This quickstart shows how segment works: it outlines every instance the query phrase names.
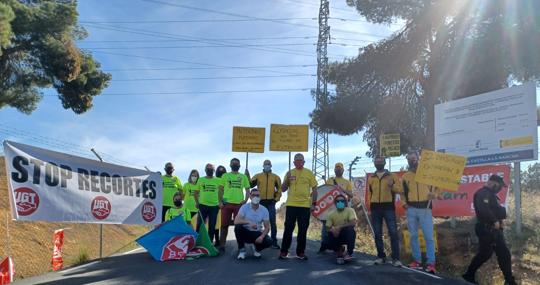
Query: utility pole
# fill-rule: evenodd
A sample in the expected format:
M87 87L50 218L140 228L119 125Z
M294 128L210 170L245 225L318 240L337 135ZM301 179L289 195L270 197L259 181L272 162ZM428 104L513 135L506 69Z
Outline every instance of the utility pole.
M327 77L328 67L327 47L330 40L330 26L328 25L329 11L329 0L320 0L319 19L319 31L317 47L317 86L315 91L316 109L319 109L328 103ZM316 177L322 179L329 177L329 154L328 133L320 130L314 130L313 154L312 169L313 172Z
M99 248L99 258L102 259L103 257L103 224L100 224L99 230L100 230ZM103 160L99 154L92 148L91 151L102 163L103 161Z
M356 156L350 164L349 167L349 179L352 183L352 174L353 166L357 164L358 160L362 157L359 156Z

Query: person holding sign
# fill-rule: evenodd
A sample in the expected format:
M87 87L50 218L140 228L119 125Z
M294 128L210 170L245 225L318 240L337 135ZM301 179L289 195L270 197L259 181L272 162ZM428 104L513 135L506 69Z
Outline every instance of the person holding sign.
M505 207L500 205L497 193L507 186L502 177L496 175L492 175L484 187L479 190L475 193L473 202L477 220L475 231L479 241L478 252L472 261L463 277L467 281L476 284L475 277L475 273L484 263L490 259L495 251L499 266L505 278L505 284L513 285L517 284L512 274L511 259L511 254L504 239L503 230L503 220L506 219L506 211Z
M270 160L265 160L263 163L263 172L257 174L251 179L250 184L251 187L256 187L259 191L261 198L260 204L264 206L268 210L271 228L272 247L275 249L280 249L280 248L277 242L276 210L275 205L280 199L282 194L281 189L281 181L280 177L272 172L272 165Z
M435 243L433 237L433 227L432 204L432 200L436 198L436 193L438 190L432 187L415 181L416 170L418 166L419 156L417 152L409 152L407 156L408 166L408 171L402 176L402 184L404 192L403 199L401 201L403 206L406 210L407 223L410 235L413 260L409 265L410 268L417 269L422 269L422 259L418 234L418 229L421 228L426 242L426 250L427 262L425 271L436 274L435 263Z
M282 241L281 250L279 258L285 260L288 256L288 251L292 242L293 231L298 223L297 245L296 250L297 258L304 260L308 259L305 254L306 242L306 237L310 219L311 213L315 208L317 197L317 182L315 177L311 171L304 168L304 157L301 153L297 153L294 157L294 162L295 168L287 172L282 187L282 191L285 192L289 190L286 206L286 214L284 226L284 232Z
M378 155L374 160L376 171L368 180L369 194L369 198L375 242L377 251L377 258L373 263L377 265L386 263L386 255L384 251L383 234L383 219L386 223L391 240L392 258L391 264L398 267L402 265L399 254L399 239L398 235L394 201L396 193L402 193L402 188L398 177L384 168L386 163L385 158Z
M166 162L164 169L166 174L162 176L163 186L163 197L162 218L162 222L166 221L165 220L165 215L168 209L174 207L173 197L177 191L182 191L182 183L178 177L173 175L174 169L174 165L170 162Z
M357 220L356 212L352 208L348 207L348 203L346 197L343 195L339 195L335 197L335 203L337 211L333 212L328 218L326 222L326 226L328 233L328 241L329 247L333 249L337 254L337 263L342 264L346 261L351 261L354 249L356 236L355 228ZM347 245L347 252L345 255L344 245Z
M250 185L248 177L244 174L238 172L240 168L240 159L234 158L230 161L231 172L223 174L221 178L221 184L219 188L219 207L221 210L220 251L224 251L226 240L228 233L229 222L231 221L232 217L236 217L241 206L246 203L249 197L249 193Z
M219 203L218 194L221 183L221 179L214 177L215 168L212 164L208 163L205 167L206 176L198 179L197 184L197 188L195 197L197 205L199 205L199 217L197 221L197 232L199 232L200 225L208 219L208 231L209 237L214 237L215 228L219 206L218 208Z
M188 178L188 182L184 184L183 188L184 196L184 204L185 208L189 211L191 216L193 217L197 214L199 205L197 203L195 198L197 187L197 182L200 176L198 171L194 169L190 172L190 174Z

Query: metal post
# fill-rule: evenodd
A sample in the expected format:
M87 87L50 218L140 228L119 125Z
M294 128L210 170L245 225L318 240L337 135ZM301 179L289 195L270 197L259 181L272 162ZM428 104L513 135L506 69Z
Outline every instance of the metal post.
M99 226L100 232L100 240L99 245L100 243L99 250L99 258L102 259L103 257L103 224L100 224L100 228ZM103 162L103 160L99 154L92 148L91 150L96 157L102 162Z
M248 170L248 166L249 156L249 152L246 152L246 164L245 169Z
M289 159L288 168L290 172L291 169L291 152L289 152Z
M521 196L521 173L520 162L515 162L514 165L514 185L515 209L516 232L517 237L521 237L522 235L522 229Z

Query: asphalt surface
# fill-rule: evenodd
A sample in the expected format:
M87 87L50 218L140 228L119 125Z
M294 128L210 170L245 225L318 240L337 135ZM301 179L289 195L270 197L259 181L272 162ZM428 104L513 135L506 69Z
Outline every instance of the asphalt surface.
M337 265L333 253L316 254L320 242L308 241L307 254L310 260L306 261L299 260L293 257L287 260L281 260L277 258L279 251L274 249L265 250L261 259L256 259L248 255L248 259L240 261L236 259L237 252L235 241L229 239L225 254L212 258L208 257L190 261L156 262L145 250L140 250L127 254L110 257L89 264L18 281L14 284L187 284L191 285L200 284L218 284L227 285L250 284L285 284L289 285L318 284L398 284L402 285L411 284L446 284L450 285L469 284L463 281L442 276L433 276L429 274L404 268L399 268L388 265L372 265L373 256L355 253L355 260L344 265ZM294 252L295 242L290 251Z

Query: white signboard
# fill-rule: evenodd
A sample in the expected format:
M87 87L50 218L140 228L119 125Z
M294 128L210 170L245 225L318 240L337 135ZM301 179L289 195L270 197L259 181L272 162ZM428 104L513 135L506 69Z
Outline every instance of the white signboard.
M527 83L525 85L499 90L441 104L435 105L435 147L436 151L466 156L468 165L475 165L536 160L538 155L537 115L536 106L536 88L534 83Z
M101 162L17 143L4 141L4 150L12 215L16 220L31 221L39 220L44 221L115 224L138 224L149 225L161 223L162 199L162 182L160 174Z

